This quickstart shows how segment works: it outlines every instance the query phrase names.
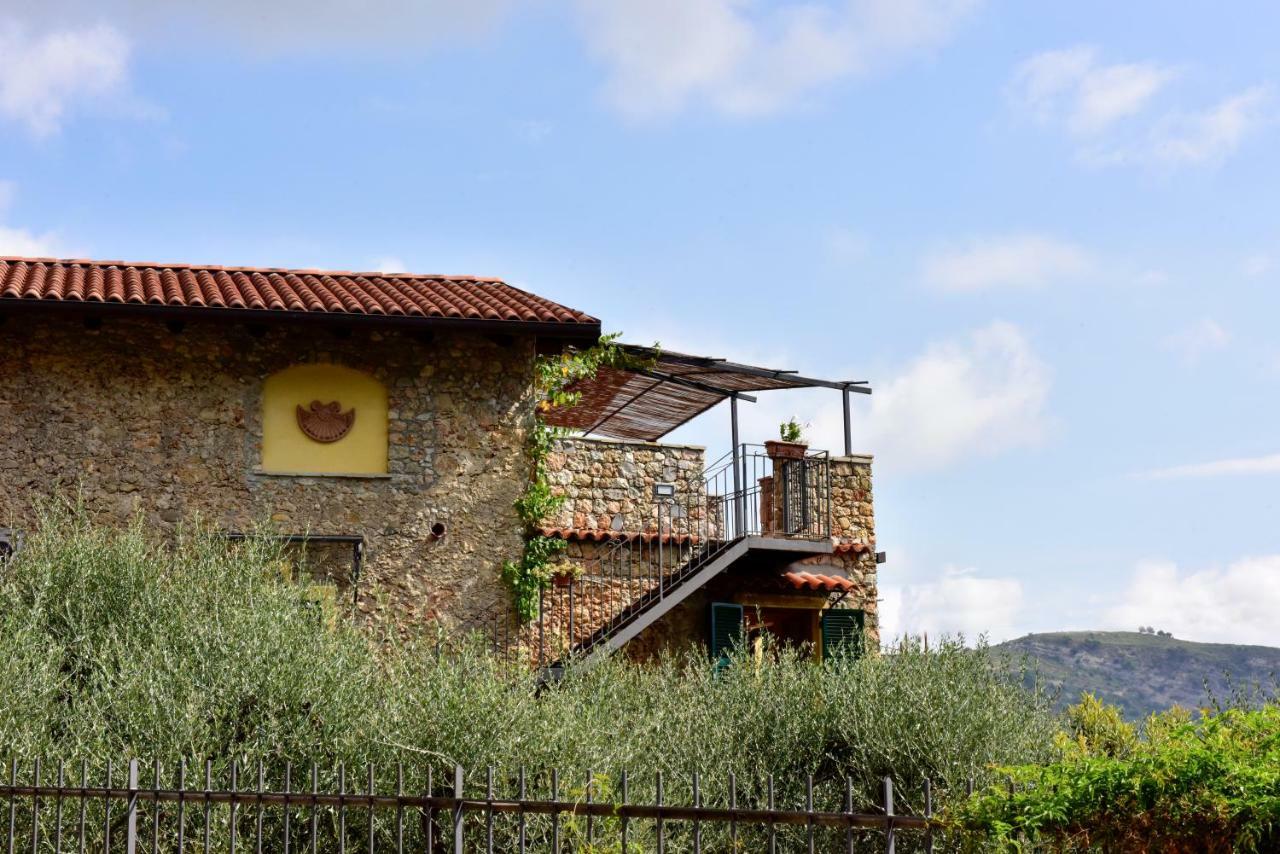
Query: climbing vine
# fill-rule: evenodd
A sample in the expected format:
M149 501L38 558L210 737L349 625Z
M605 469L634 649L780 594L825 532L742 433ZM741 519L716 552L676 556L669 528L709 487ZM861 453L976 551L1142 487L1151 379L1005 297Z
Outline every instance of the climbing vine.
M555 440L569 434L571 430L548 425L544 417L553 410L577 406L582 394L572 388L578 381L594 377L601 367L635 367L642 361L626 353L617 343L620 332L601 337L592 348L567 350L558 354L537 357L535 364L535 383L538 402L528 443L530 463L530 481L514 505L525 529L525 543L520 559L503 563L502 577L513 591L516 612L522 623L537 617L539 592L547 587L558 572L572 572L572 566L559 558L567 545L562 539L546 537L538 532L539 523L557 513L566 498L553 492L547 471L547 457Z

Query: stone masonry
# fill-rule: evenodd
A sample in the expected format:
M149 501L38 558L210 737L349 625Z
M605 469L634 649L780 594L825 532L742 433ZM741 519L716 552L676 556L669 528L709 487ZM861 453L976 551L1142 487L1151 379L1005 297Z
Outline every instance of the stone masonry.
M0 525L29 529L35 503L56 493L81 491L86 508L100 520L121 524L139 512L150 526L165 529L194 514L222 530L250 530L262 522L280 534L363 534L367 546L358 600L365 615L381 612L411 623L470 624L510 604L499 566L522 550L522 529L512 505L528 478L525 442L532 415L534 340L522 336L499 344L477 334L448 333L432 336L354 329L343 338L324 328L283 324L254 330L243 325L193 321L179 331L145 319L111 319L90 330L75 318L30 316L0 327L6 357L0 365ZM282 368L309 362L337 363L369 373L385 385L389 398L389 474L378 476L280 476L261 473L260 396L264 379ZM432 539L429 528L439 521L448 528L444 538Z
M569 646L568 633L581 639L634 596L646 592L659 571L654 560L662 553L665 563L688 551L670 543L661 553L652 540L626 535L657 530L658 511L652 496L653 482L676 482L677 502L706 511L702 448L695 447L573 438L559 441L548 459L553 488L567 499L556 518L546 520L546 527L569 540L565 558L581 567L581 576L571 584L575 593L571 608L565 587L547 594L543 631L547 638L556 637L560 647ZM878 644L876 564L870 456L833 457L830 463L831 495L831 533L836 547L835 554L798 561L789 568L849 578L857 587L845 597L830 596L835 606L864 609L869 644ZM707 603L718 597L726 600L740 591L741 579L722 576L638 637L628 647L629 656L641 658L703 638ZM770 500L781 507L781 479L775 477L766 487ZM669 529L678 534L691 530L677 518ZM616 564L618 550L625 551L624 564ZM707 525L691 529L698 534L706 533Z
M545 521L546 526L620 532L654 531L658 529L659 506L653 495L655 483L674 483L675 497L671 504L671 528L686 531L691 517L695 522L707 512L703 479L704 449L698 446L635 442L574 437L558 440L548 457L547 464L553 490L567 498L556 517ZM664 530L668 518L664 509L662 518Z

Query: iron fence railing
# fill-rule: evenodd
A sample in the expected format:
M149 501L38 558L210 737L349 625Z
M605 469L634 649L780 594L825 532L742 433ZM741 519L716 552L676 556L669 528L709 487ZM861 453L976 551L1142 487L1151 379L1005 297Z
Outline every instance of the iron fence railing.
M21 770L13 761L7 784L0 785L0 803L8 802L7 852L90 852L229 852L385 852L544 852L653 851L895 851L901 836L917 849L932 853L937 826L929 780L917 794L922 808L915 814L896 813L892 778L883 777L878 805L855 810L854 781L843 780L842 804L818 803L812 776L806 780L802 806L778 804L772 775L755 787L741 786L732 774L714 789L693 773L676 800L660 772L642 789L623 771L615 782L588 772L576 786L556 771L530 776L522 768L509 775L489 767L481 780L470 780L460 765L445 779L435 778L430 768L408 782L404 764L397 764L389 781L368 766L357 783L340 764L321 787L321 773L314 763L302 775L288 763L269 772L260 761L252 771L234 761L221 766L216 781L212 763L142 766L136 759L91 781L87 762L71 771L62 763L47 769L38 761Z
M736 461L732 450L706 468L705 481L709 518L718 521L717 535L722 539L732 540L742 536L778 536L822 539L830 535L832 508L830 457L827 451L806 452L801 458L787 460L771 458L763 445L739 445Z

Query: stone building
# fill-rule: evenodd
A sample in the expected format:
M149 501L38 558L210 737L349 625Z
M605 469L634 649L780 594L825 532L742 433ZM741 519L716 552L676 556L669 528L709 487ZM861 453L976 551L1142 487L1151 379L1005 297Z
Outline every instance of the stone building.
M549 460L553 485L567 500L540 533L565 539L576 571L548 588L537 625L515 626L500 566L519 555L526 535L513 505L530 478L526 443L535 412L534 371L536 356L592 344L600 334L599 320L493 279L13 258L0 258L0 547L34 526L40 501L77 491L94 517L121 525L137 515L162 530L194 516L232 536L267 529L295 544L312 575L325 578L367 617L486 632L495 644L532 651L544 662L571 650L590 655L626 645L635 653L695 640L717 649L744 632L766 629L822 647L842 625L875 636L876 571L869 458L783 448L792 458L737 446L736 405L749 391L809 385L795 374L663 353L636 369L607 369L583 385L583 405L557 418L584 434L559 441ZM655 442L675 426L727 398L734 410L735 448L729 463L707 466L702 449ZM845 392L866 390L858 384L822 383Z

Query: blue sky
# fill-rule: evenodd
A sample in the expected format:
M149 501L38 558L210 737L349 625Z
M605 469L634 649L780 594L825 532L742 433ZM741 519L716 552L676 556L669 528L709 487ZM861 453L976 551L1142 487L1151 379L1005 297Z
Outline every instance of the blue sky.
M889 631L989 631L995 640L1035 629L1157 627L1194 640L1275 643L1280 587L1276 492L1280 482L1279 212L1275 196L1280 158L1280 12L1269 4L940 2L873 0L773 3L727 0L274 2L168 3L0 1L0 253L497 275L600 317L630 340L873 383L875 395L856 399L856 449L875 454L884 619ZM769 395L744 408L744 439L762 440L794 412L817 446L840 447L839 396L810 392ZM716 410L671 437L725 449L728 413Z

